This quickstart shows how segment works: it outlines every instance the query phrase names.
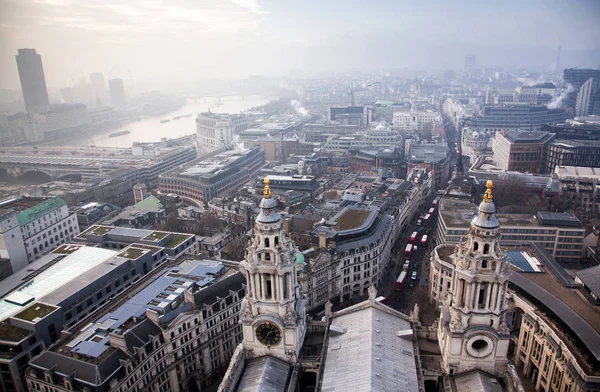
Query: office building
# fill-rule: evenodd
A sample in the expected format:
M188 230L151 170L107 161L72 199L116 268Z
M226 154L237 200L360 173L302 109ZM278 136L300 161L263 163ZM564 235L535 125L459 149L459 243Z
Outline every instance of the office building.
M446 144L412 144L409 146L408 161L408 172L412 171L415 168L424 168L432 172L433 180L433 186L437 189L445 188L450 178L450 173L451 169L450 164L450 156Z
M102 99L106 88L105 84L104 75L100 72L94 72L96 73L91 73L89 76L95 99Z
M566 122L553 124L542 124L542 131L544 131L556 134L556 139L579 140L600 140L600 117L596 116L588 116L584 117L579 117L572 119L566 120Z
M580 89L577 96L575 112L577 116L600 115L600 77L597 78L593 77L584 82Z
M411 111L409 112L394 112L393 117L393 125L394 129L405 132L431 130L436 125L440 125L442 122L442 118L441 113L432 110L424 111Z
M0 115L0 146L9 146L21 144L29 142L34 142L43 140L44 135L39 122L35 120L35 116L25 112L21 112L10 116Z
M506 103L497 105L486 105L483 109L482 113L474 116L466 124L478 132L483 132L492 134L497 131L511 129L516 129L537 131L541 130L542 124L564 122L569 116L564 109L549 109L544 105L536 105L524 103Z
M600 70L596 69L571 68L569 69L565 69L563 73L563 79L566 84L572 87L571 91L563 101L563 107L571 109L575 111L578 93L583 84L591 78L600 78Z
M48 252L69 241L80 232L76 214L69 212L66 202L60 198L55 197L51 199L43 200L32 198L21 198L3 206L0 216L0 239L0 255L11 260L12 271L16 272L28 266L28 264L38 259Z
M280 175L269 175L265 177L269 180L271 189L274 194L279 194L289 190L304 192L308 192L311 196L321 186L315 177L310 175L294 175L290 176ZM261 183L255 183L256 189L262 189Z
M390 171L393 177L400 178L406 168L406 164L403 158L402 149L390 145L391 148L381 148L377 149L363 148L357 148L353 147L349 149L346 155L353 170L364 172L370 172L378 174L384 169Z
M518 102L534 104L541 104L545 105L551 102L555 95L556 91L556 86L552 83L542 83L531 86L520 86L515 88L513 102Z
M196 123L196 137L197 147L200 154L208 153L213 151L230 149L236 147L235 135L239 132L248 129L253 122L249 116L241 115L222 114L209 112L197 114Z
M368 127L372 120L372 110L370 107L362 106L348 106L344 107L330 107L328 114L328 121L332 122L336 122L343 125L353 125L361 128Z
M88 130L92 123L92 120L85 104L60 104L58 105L51 105L45 110L41 110L34 115L39 121L45 139L51 139L57 137L63 137L73 135L75 136L83 134Z
M41 56L37 54L35 49L18 49L18 53L16 59L25 106L29 113L45 109L49 104L49 100Z
M267 137L265 138L260 138L249 144L252 144L258 146L265 152L265 159L270 162L278 162L285 163L293 159L292 156L300 155L300 156L313 154L314 150L321 146L317 143L305 143L295 139L286 139ZM296 163L297 159L293 162Z
M88 389L94 391L133 391L137 390L168 391L201 390L219 380L231 357L235 348L242 341L241 326L237 323L241 300L245 294L244 276L231 270L217 261L192 259L163 269L150 280L137 283L140 287L129 295L116 298L111 305L71 330L56 344L33 359L26 374L29 391L67 391Z
M525 242L539 243L559 262L578 262L581 258L584 247L583 242L585 235L585 229L574 215L569 213L552 213L540 211L533 216L528 214L497 214L496 216L501 225L501 246L516 246ZM469 201L448 198L444 198L440 201L438 225L436 232L436 244L458 244L462 238L468 233L470 220L476 215L477 208Z
M554 139L555 135L540 131L529 131L507 130L498 132L495 135L493 143L494 161L498 164L498 168L507 171L514 171L532 173L541 173L545 171L546 161L545 157L548 146Z
M79 323L96 310L110 305L113 299L153 268L166 260L163 248L143 246L138 247L132 246L119 251L77 245L65 244L30 265L27 269L17 272L10 278L0 282L0 338L1 356L0 389L7 391L26 391L24 375L28 362L46 348L53 344L61 335L61 331Z
M127 104L127 98L123 80L118 78L108 80L109 92L111 101L111 105L116 108L121 109L125 108Z
M465 54L465 63L464 68L466 71L470 71L475 69L476 62L476 58L475 54Z
M546 173L553 173L557 166L597 167L600 160L600 140L561 140L557 139L549 143L546 161Z
M184 255L196 255L200 253L200 247L194 234L182 233L124 227L118 227L106 225L94 225L73 238L73 243L82 243L96 247L110 249L125 249L133 244L142 247L147 246L161 249L161 256L164 256L170 260L175 260Z
M588 211L592 213L599 212L600 208L600 168L579 167L567 166L556 166L554 173L559 183L559 202L566 208L575 208L573 209Z
M252 149L239 151L235 150L226 151L213 156L173 170L159 176L159 190L164 193L175 193L182 198L200 206L214 198L235 193L245 184L255 176L265 163L264 152L257 147Z

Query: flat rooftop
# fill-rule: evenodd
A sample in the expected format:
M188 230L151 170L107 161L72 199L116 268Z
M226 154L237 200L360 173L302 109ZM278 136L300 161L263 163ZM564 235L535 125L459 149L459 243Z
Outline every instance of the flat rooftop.
M446 146L442 144L416 144L410 146L410 155L409 160L412 162L423 162L434 163L440 161L444 159L448 156L448 152Z
M477 213L477 207L467 200L445 198L441 200L439 211L447 228L466 228L470 227L471 220ZM501 228L518 226L537 227L552 227L560 225L543 225L541 221L537 219L531 214L509 214L495 213ZM564 217L563 213L560 217Z
M335 218L336 224L336 229L340 231L344 231L358 227L360 227L369 215L371 211L367 210L347 209L341 213L341 215Z
M508 140L512 143L541 143L551 138L552 134L542 131L519 130L515 130L509 129L510 130L501 131L500 134L504 136Z
M222 263L212 260L189 260L170 268L163 274L143 288L127 301L101 315L96 321L89 324L81 330L71 339L64 340L55 350L65 355L74 354L83 355L89 358L97 359L110 349L108 330L118 334L123 332L132 325L128 322L133 318L141 321L145 316L146 310L150 309L159 312L161 319L167 318L171 319L172 313L184 309L180 305L183 301L184 291L196 286L201 288L208 287L220 277L227 269Z
M203 178L211 178L229 169L233 168L250 155L256 151L256 149L238 150L236 149L222 152L212 157L203 159L196 162L175 174L179 176Z
M594 180L600 183L600 168L579 167L573 166L557 166L554 172L558 177L559 179L566 180L570 179L575 180Z
M37 271L31 268L33 265L14 275L6 282L0 282L0 292L6 293L0 300L0 322L22 311L34 302L40 301L52 305L56 304L79 290L80 286L86 282L96 279L126 260L117 257L117 252L108 249L88 247L79 245L69 245L78 249L68 254L58 253L47 255L39 259L43 264L36 263L35 267L40 267ZM49 267L44 268L46 263L52 263Z

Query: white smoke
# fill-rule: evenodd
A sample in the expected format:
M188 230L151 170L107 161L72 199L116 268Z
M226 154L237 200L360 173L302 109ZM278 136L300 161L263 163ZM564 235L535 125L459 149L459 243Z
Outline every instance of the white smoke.
M234 151L238 153L243 153L249 150L246 148L244 143L240 141L240 139L239 135L234 135L234 142L235 148L234 146Z
M386 129L386 125L383 123L379 123L375 128L375 130L384 130Z
M567 89L562 91L558 96L556 96L548 103L547 108L550 109L556 109L561 107L562 103L562 102L567 96L567 95L575 90L571 84L567 84Z
M292 100L291 103L294 109L298 114L302 116L306 116L308 115L308 111L303 107L301 106L300 102L296 101L297 100Z

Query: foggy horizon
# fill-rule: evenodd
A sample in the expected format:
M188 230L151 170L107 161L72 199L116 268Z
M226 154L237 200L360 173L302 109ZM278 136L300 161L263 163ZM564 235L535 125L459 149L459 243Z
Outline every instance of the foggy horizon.
M429 70L462 69L466 52L476 55L476 68L495 67L549 70L554 68L558 44L562 45L561 67L597 67L600 63L600 3L593 1L561 2L557 1L457 2L428 1L423 3L382 1L367 5L356 2L289 2L242 0L187 2L183 1L143 0L122 3L115 1L31 0L4 0L0 5L0 89L20 89L15 57L19 48L33 48L41 55L48 86L54 88L72 86L81 79L88 81L90 72L102 72L106 79L121 76L114 66L129 69L135 81L151 87L214 79L237 79L254 75L271 76L365 70Z

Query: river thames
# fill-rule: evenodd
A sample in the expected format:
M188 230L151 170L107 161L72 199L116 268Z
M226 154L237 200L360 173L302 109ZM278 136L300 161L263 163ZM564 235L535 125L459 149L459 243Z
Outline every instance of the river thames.
M66 139L58 140L54 142L45 143L46 145L65 146L84 146L95 145L99 147L130 147L133 142L157 142L164 138L176 138L192 134L196 132L195 120L198 113L209 111L220 113L239 113L250 108L266 104L270 100L263 96L247 96L243 98L238 96L222 97L220 103L214 98L206 98L195 100L191 100L185 105L174 111L155 116L144 117L139 121L127 123L120 127L88 134L86 133ZM113 133L127 130L132 133L116 137L108 137ZM173 120L173 118L191 113L191 116ZM170 119L170 122L160 123L162 119Z

